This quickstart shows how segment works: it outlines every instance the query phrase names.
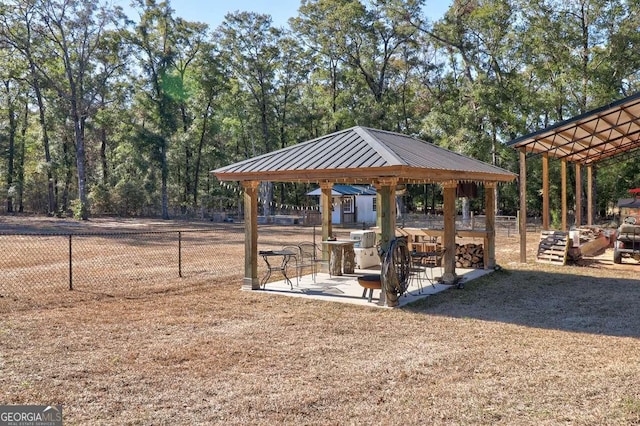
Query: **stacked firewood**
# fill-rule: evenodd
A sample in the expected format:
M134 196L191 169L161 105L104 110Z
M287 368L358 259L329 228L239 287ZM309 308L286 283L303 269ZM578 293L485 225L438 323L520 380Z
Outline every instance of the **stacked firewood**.
M484 262L483 264L484 255L483 244L478 244L471 243L463 245L456 244L456 267L461 268L484 268Z
M577 229L579 232L579 241L577 245L581 246L582 245L597 239L602 235L603 231L601 228L595 227L585 227L587 226Z
M596 256L604 253L607 247L612 247L615 240L615 233L610 230L605 230L601 228L593 226L584 226L576 230L579 232L579 240L578 244L579 248L579 255L577 259L576 256L571 256L572 260L579 260L583 256ZM574 240L574 245L577 244Z

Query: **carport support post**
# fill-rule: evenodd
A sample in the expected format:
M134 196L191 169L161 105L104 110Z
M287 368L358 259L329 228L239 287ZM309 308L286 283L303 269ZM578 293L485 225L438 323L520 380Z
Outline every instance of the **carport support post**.
M455 260L456 256L455 237L456 231L455 227L456 211L455 203L456 197L457 181L449 181L442 184L444 191L444 225L443 244L445 248L443 259L444 274L442 278L445 284L454 284L456 279L455 268Z
M543 199L542 212L542 230L549 230L550 226L549 195L549 160L548 155L546 152L542 157L542 195Z
M496 190L497 184L494 182L487 182L484 184L485 190L485 205L486 219L485 228L486 234L484 252L485 252L484 259L485 257L484 268L487 269L492 269L496 267L495 252L495 208Z
M260 288L257 271L257 256L258 252L257 247L258 238L257 225L258 199L258 191L259 181L243 181L242 185L244 189L245 241L245 275L243 281L242 289L251 290L256 290Z
M582 189L581 166L578 162L575 165L575 180L576 184L575 191L575 223L576 227L580 227L582 224Z
M520 246L520 263L526 263L526 228L527 215L526 202L526 152L522 149L519 154L520 160L520 171L519 175L520 187L519 189L520 195L519 230Z
M593 169L591 165L587 165L587 225L592 225L593 219L593 178Z
M567 162L564 158L561 162L561 201L562 207L561 205L562 227L562 231L568 231L567 222L567 166Z

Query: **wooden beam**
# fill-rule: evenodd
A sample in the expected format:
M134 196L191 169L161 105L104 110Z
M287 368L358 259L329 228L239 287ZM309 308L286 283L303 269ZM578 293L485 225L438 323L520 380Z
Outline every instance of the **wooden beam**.
M243 181L242 185L244 189L244 205L245 227L245 261L244 270L245 270L242 289L252 290L256 290L260 288L257 269L258 249L258 229L257 217L258 207L258 191L259 181Z
M561 162L561 211L562 228L563 232L568 230L567 221L568 210L567 205L567 162L564 158Z
M527 219L526 196L526 154L524 150L520 150L520 172L519 176L520 182L520 201L519 224L520 252L520 263L526 263L526 232L527 228L526 225Z
M515 175L510 172L501 173L497 171L493 173L466 171L462 173L456 170L449 170L425 168L398 165L394 166L369 168L365 167L357 168L310 170L287 170L252 172L221 172L213 174L221 181L234 181L253 180L277 182L313 182L330 181L336 183L340 182L351 183L365 183L375 181L382 176L386 176L413 183L421 182L434 183L440 183L461 178L465 180L478 182L489 181L509 182L514 180Z
M542 215L542 227L545 231L550 229L550 222L549 199L549 160L548 153L544 153L542 157L542 194L543 198Z
M495 250L495 203L497 186L495 182L488 182L484 184L485 192L485 210L486 216L485 221L485 231L486 231L484 252L485 254L484 269L492 269L496 267Z
M575 163L575 179L576 183L575 192L575 225L579 228L582 224L582 186L581 171L581 167L580 163Z
M456 211L455 204L458 181L451 181L443 183L444 201L444 235L442 243L445 249L443 260L443 267L444 271L442 279L447 284L452 284L456 282L455 263L456 254L455 239L456 230L455 227Z

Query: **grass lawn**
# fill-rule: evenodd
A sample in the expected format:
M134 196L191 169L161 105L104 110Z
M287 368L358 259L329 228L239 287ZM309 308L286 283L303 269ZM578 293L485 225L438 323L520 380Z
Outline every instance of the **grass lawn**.
M584 266L557 266L534 263L537 235L529 237L529 264L518 264L518 239L498 237L496 255L502 270L466 284L462 290L452 288L406 308L389 310L240 291L241 276L221 282L206 276L184 288L134 297L100 297L4 312L0 320L0 404L63 404L64 425L261 424L426 424L583 425L640 423L640 265L631 260L615 266L610 258ZM261 240L275 243L291 239L290 235L279 237L276 229L259 232Z

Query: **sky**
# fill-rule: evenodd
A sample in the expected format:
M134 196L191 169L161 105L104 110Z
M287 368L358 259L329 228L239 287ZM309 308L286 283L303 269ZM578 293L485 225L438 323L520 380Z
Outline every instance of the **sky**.
M246 11L272 15L274 26L286 26L288 19L298 15L297 11L301 0L171 0L171 6L175 11L175 15L187 20L207 23L212 30L218 27L223 21L226 14L230 12ZM434 21L442 17L451 4L453 0L426 0L425 12L430 19ZM123 6L130 18L134 18L127 6L131 0L117 0L113 3Z

